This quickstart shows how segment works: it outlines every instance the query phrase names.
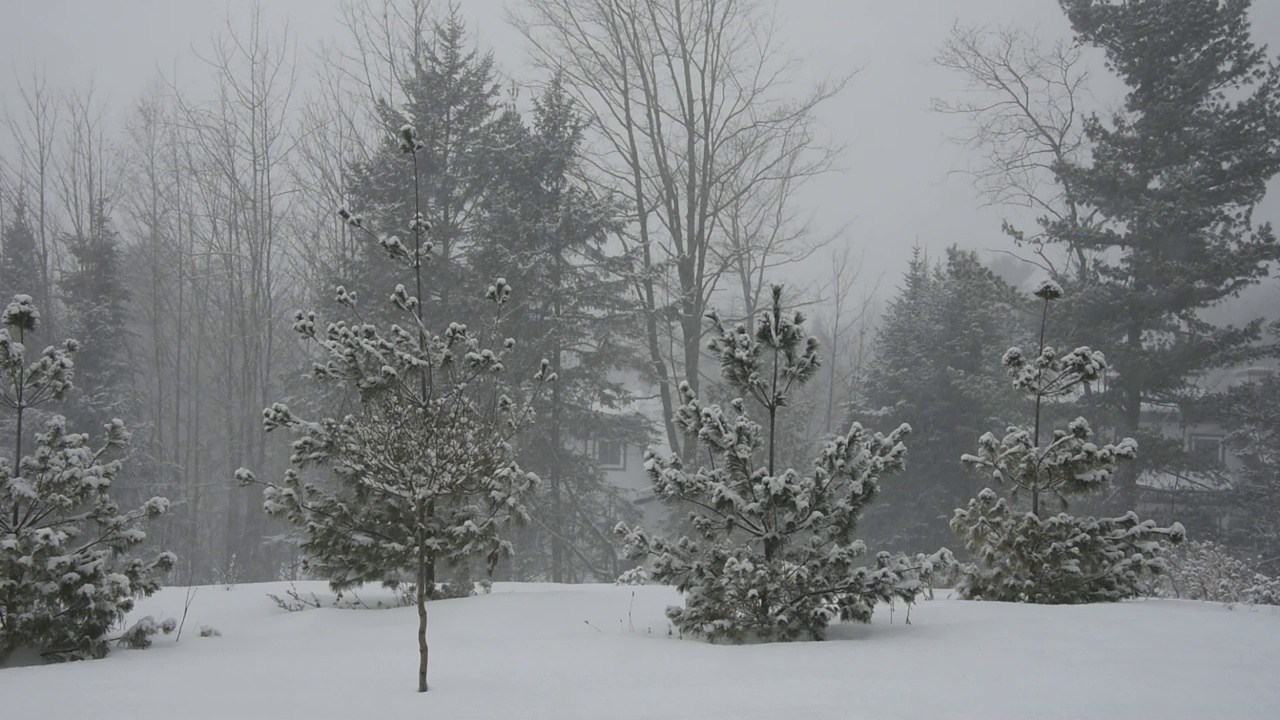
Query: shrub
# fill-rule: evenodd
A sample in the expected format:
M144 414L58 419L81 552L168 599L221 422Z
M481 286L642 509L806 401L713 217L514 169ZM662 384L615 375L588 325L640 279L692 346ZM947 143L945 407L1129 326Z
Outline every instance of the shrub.
M1157 595L1230 604L1263 605L1280 605L1280 578L1269 576L1259 571L1258 558L1247 560L1233 555L1223 546L1210 542L1189 542L1170 556L1167 575L1157 587Z

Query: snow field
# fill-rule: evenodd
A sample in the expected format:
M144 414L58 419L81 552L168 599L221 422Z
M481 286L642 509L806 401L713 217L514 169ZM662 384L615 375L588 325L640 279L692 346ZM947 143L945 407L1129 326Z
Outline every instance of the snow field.
M663 609L680 598L671 588L499 583L491 595L430 603L431 693L416 694L416 616L413 608L361 609L325 607L290 613L278 608L266 594L285 595L288 583L199 587L180 637L156 635L154 648L142 651L114 650L106 660L0 670L0 720L120 720L418 717L463 720L731 719L1048 718L1272 719L1280 716L1280 610L1165 600L1079 606L1040 606L948 600L946 590L913 608L908 626L903 608L880 607L871 625L832 626L828 642L730 646L670 637ZM141 602L132 616L181 617L186 589L168 588ZM304 598L316 593L328 605L334 597L320 581L296 584ZM370 588L357 594L367 606L392 602L392 592ZM216 626L223 637L199 638L200 625Z

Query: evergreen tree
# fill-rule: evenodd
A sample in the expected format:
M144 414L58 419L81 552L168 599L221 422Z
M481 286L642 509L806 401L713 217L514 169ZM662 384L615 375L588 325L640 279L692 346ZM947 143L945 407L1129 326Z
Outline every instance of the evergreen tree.
M164 551L148 562L128 554L145 540L144 521L156 518L170 507L166 498L152 498L135 511L122 513L109 492L124 468L118 457L130 438L122 422L114 420L105 425L106 436L101 446L91 446L88 435L71 432L64 417L54 414L36 436L34 449L24 456L24 421L31 409L65 398L72 389L73 357L79 344L69 339L59 348L50 346L32 361L25 348L38 328L39 314L29 295L17 295L4 311L0 337L0 403L15 415L14 455L0 460L0 661L18 648L35 648L47 659L61 660L103 657L108 650L108 633L132 609L135 598L149 596L159 589L158 575L172 568L177 558Z
M1273 563L1280 557L1280 378L1273 374L1259 380L1234 387L1207 401L1209 415L1231 430L1226 440L1228 448L1242 461L1242 467L1234 472L1234 483L1230 493L1234 497L1229 530L1231 543L1238 548L1248 550Z
M824 445L808 475L777 466L776 428L790 392L812 378L819 364L817 340L804 332L803 315L784 310L781 286L773 286L770 306L760 313L754 334L742 324L727 328L715 313L710 314L714 333L709 348L719 357L724 377L742 393L729 404L730 415L717 405L703 405L685 384L676 425L704 448L710 464L689 473L678 456L662 460L649 450L645 467L659 497L687 505L696 538L685 536L676 541L652 536L641 528L618 527L632 559L652 559L652 578L675 587L686 596L684 607L669 607L666 614L682 632L738 642L751 636L769 640L791 640L804 635L820 640L830 620L869 622L876 603L898 600L911 604L925 589L921 581L937 563L950 562L946 550L913 560L880 552L872 568L854 565L867 548L854 537L860 514L879 492L879 478L902 471L905 464L907 424L887 436L867 432L859 424ZM745 411L747 400L762 406L768 425L756 424Z
M393 236L370 235L389 256L409 269L414 286L396 285L389 299L405 323L382 328L370 322L333 322L320 331L315 312L297 313L293 329L320 350L311 374L320 382L342 384L359 401L356 410L342 416L307 422L281 402L263 410L265 430L284 429L293 433L291 464L281 484L264 483L265 513L283 518L302 531L305 565L340 590L375 581L394 588L412 576L418 614L419 692L427 691L428 647L426 601L436 595L435 566L438 560L466 566L475 557L485 557L491 571L512 547L498 535L502 524L528 520L522 500L538 479L517 466L511 441L532 411L532 399L544 383L556 380L544 359L529 398L519 403L504 393L497 379L516 344L511 338L492 349L512 290L503 278L490 285L485 296L495 310L487 333L453 322L440 334L430 334L424 320L422 297L425 262L431 257L430 226L416 205L407 225L413 234L410 245ZM410 125L401 129L401 150L416 164L424 146ZM329 469L338 486L332 490L304 481L302 473L313 469ZM357 313L354 294L339 286L337 304ZM258 482L251 470L240 468L236 476L243 486ZM343 209L339 214L355 227L367 230L364 222Z
M1248 16L1251 0L1059 0L1080 43L1104 50L1108 66L1129 89L1122 108L1107 120L1094 116L1085 125L1092 152L1089 161L1057 168L1068 197L1094 222L1045 221L1047 241L1085 249L1094 260L1083 277L1059 278L1070 291L1066 335L1076 343L1110 347L1114 374L1093 398L1106 423L1122 435L1140 438L1146 458L1122 475L1117 500L1120 510L1136 507L1138 472L1148 469L1197 469L1190 455L1141 427L1143 403L1177 406L1198 394L1193 382L1204 371L1237 363L1256 353L1260 321L1240 327L1217 327L1202 319L1201 311L1232 297L1267 274L1280 252L1270 225L1255 223L1252 211L1265 195L1267 181L1280 172L1280 65L1250 39Z
M129 419L136 415L131 378L132 368L128 355L128 303L131 296L125 285L120 260L119 239L101 205L95 211L84 236L68 235L62 239L71 254L72 268L62 276L60 283L68 324L84 349L77 363L77 374L84 389L69 409L68 416L76 426L100 426L116 418Z
M1086 419L1079 417L1045 437L1043 416L1049 404L1075 399L1087 383L1096 382L1108 366L1103 355L1084 346L1063 355L1045 341L1050 302L1062 297L1062 288L1052 281L1044 281L1034 294L1044 302L1037 354L1029 359L1017 346L1006 351L1003 360L1015 387L1034 401L1033 426L1010 426L1001 439L989 432L978 439L978 454L962 456L962 463L1012 490L1006 499L988 487L955 514L951 523L977 561L965 568L957 588L964 598L1057 604L1114 601L1136 596L1142 589L1141 580L1164 569L1163 541L1180 542L1186 533L1180 523L1163 529L1150 520L1142 522L1132 510L1117 518L1074 517L1062 511L1053 516L1044 508L1055 499L1065 511L1069 497L1097 493L1108 485L1120 464L1136 457L1137 443L1131 438L1099 446ZM1021 495L1028 497L1027 511L1018 511L1010 504Z
M888 304L877 335L864 395L854 412L894 424L913 419L913 462L895 482L882 489L880 500L865 513L863 534L891 548L934 546L947 543L946 524L954 508L979 489L955 481L952 463L991 422L1006 423L1015 415L1020 401L988 359L1021 340L1025 299L981 263L976 253L948 248L945 264L931 267L917 248L897 297Z
M635 315L621 271L626 259L610 255L605 245L611 235L620 231L619 210L609 197L597 196L580 181L583 120L557 75L534 103L532 128L517 127L518 134L498 163L499 180L483 200L480 233L472 258L473 269L486 275L507 277L524 290L514 312L521 318L510 334L519 341L519 355L534 361L546 357L558 379L535 407L540 419L519 440L521 462L544 480L542 492L529 503L535 525L523 531L522 567L556 582L579 580L588 572L598 580L613 580L621 572L619 548L610 532L630 503L606 483L603 470L589 451L596 441L647 441L642 417L627 411L631 395L616 378L616 372L632 364Z
M41 263L35 231L30 222L25 202L20 200L15 206L12 217L0 232L0 297L11 297L17 294L31 295L37 307L49 307L47 288L43 287Z
M514 150L510 144L520 121L515 112L502 106L493 56L470 47L465 24L456 6L451 6L447 15L430 23L428 36L420 38L411 50L412 74L400 83L407 97L378 99L376 110L383 139L371 157L350 165L348 186L352 188L349 210L390 234L408 233L402 218L411 217L417 207L432 227L433 256L423 299L427 322L464 321L480 310L463 288L474 287L479 279L469 272L468 255L477 235L481 201L499 180L494 160ZM387 257L376 244L358 244L357 259L349 277L335 278L339 284L354 288L392 286L413 281L402 265ZM423 145L413 165L402 161L399 131L405 124L414 126ZM387 308L368 307L374 318L390 320Z

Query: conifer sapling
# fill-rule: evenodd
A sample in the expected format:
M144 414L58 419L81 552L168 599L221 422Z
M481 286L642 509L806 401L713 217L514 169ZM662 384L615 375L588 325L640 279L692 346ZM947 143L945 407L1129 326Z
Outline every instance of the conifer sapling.
M88 435L71 432L62 416L51 415L35 438L34 448L24 456L25 425L30 410L66 398L73 388L73 355L79 347L74 339L48 348L29 362L26 344L38 329L40 314L29 295L17 295L4 311L0 337L0 403L14 415L14 445L12 458L0 458L0 661L17 648L33 648L50 661L99 658L108 653L108 634L132 608L135 598L149 596L159 589L159 575L173 567L176 557L164 551L147 561L129 554L145 540L144 523L166 512L170 503L163 497L154 497L135 510L123 513L109 495L123 468L120 458L130 438L121 420L107 422L103 441L92 445Z
M681 632L719 640L822 638L831 620L869 622L876 602L914 602L925 588L923 581L936 566L951 562L945 548L928 557L879 554L870 568L854 564L867 548L854 535L861 512L877 495L880 479L904 468L908 425L902 425L887 436L869 432L856 422L849 431L826 442L808 473L775 467L774 430L792 389L812 379L820 363L817 340L805 333L803 314L784 310L781 286L773 286L770 306L758 317L754 333L741 324L728 328L715 312L710 314L714 335L708 348L720 358L724 378L739 395L727 408L702 404L686 384L676 419L679 429L703 446L708 463L694 471L687 470L678 455L665 459L648 450L645 467L658 497L690 507L689 521L697 536L672 540L651 536L646 530L619 525L629 557L653 561L647 575L658 582L673 584L685 597L685 606L668 608L667 615ZM769 427L762 427L748 415L747 401L762 407Z
M1063 355L1045 343L1049 306L1064 293L1056 283L1046 280L1034 293L1043 303L1038 352L1030 359L1017 347L1009 349L1002 359L1015 387L1034 400L1033 426L1008 428L1002 438L988 432L978 439L978 453L961 457L964 465L1011 489L1010 498L1003 498L988 487L955 514L950 525L978 560L965 568L958 589L965 598L1045 603L1078 603L1117 600L1138 595L1144 576L1164 570L1164 541L1180 542L1185 533L1180 523L1163 529L1151 521L1141 521L1132 510L1117 518L1074 517L1065 513L1068 497L1098 492L1112 480L1120 463L1133 460L1138 448L1132 437L1098 446L1089 423L1081 416L1051 433L1042 445L1042 417L1047 402L1070 400L1082 391L1084 385L1099 379L1108 367L1103 354L1084 346ZM1043 509L1045 499L1056 499L1065 512L1046 516ZM1029 495L1029 511L1016 511L1010 504L1021 494Z
M412 246L394 236L377 236L361 218L343 210L339 214L351 226L379 244L391 258L412 272L413 290L397 283L388 299L407 321L385 329L360 320L355 293L341 286L335 291L338 304L358 316L356 323L330 322L323 331L314 312L297 312L293 329L321 353L310 374L318 381L343 385L357 399L356 409L342 417L307 421L279 402L264 410L264 430L285 429L293 433L291 465L281 483L264 483L264 510L301 528L305 566L341 590L373 581L394 587L413 577L419 621L419 692L426 692L428 656L426 600L436 593L434 570L437 561L463 564L482 556L491 570L512 548L498 533L505 523L528 521L522 500L539 480L516 465L511 440L531 415L533 397L556 377L544 359L523 402L505 395L497 379L505 370L504 359L516 345L510 338L493 348L512 289L505 279L497 279L484 293L493 311L493 322L484 334L453 322L441 334L431 334L422 322L423 268L433 248L425 236L431 229L417 206L409 224ZM401 150L416 163L423 145L408 124L399 133ZM302 473L322 468L332 472L337 488L304 481ZM252 472L243 468L236 474L243 485L258 482Z

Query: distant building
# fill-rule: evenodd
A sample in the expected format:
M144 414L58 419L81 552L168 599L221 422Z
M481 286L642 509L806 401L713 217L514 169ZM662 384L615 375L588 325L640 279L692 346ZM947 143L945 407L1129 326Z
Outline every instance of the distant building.
M644 457L646 449L651 446L660 454L664 455L670 452L666 442L657 440L666 436L661 430L663 424L661 400L657 398L657 389L646 387L636 372L619 373L610 379L627 385L640 397L625 412L638 413L647 419L656 431L651 442L641 442L603 435L573 440L573 449L594 458L604 471L606 481L615 488L642 513L641 525L652 530L662 527L668 514L668 508L654 496L651 483L644 469Z
M1201 457L1215 470L1205 473L1144 472L1137 480L1140 490L1139 515L1163 521L1177 520L1184 523L1189 529L1224 534L1230 529L1231 509L1225 492L1233 487L1235 475L1242 466L1241 460L1226 447L1225 438L1231 430L1216 423L1188 416L1178 407L1143 405L1141 422L1145 428L1157 430L1164 437L1181 441L1185 450ZM1218 373L1207 378L1201 387L1207 392L1221 392L1232 386L1258 381L1276 372L1275 368L1255 365Z

